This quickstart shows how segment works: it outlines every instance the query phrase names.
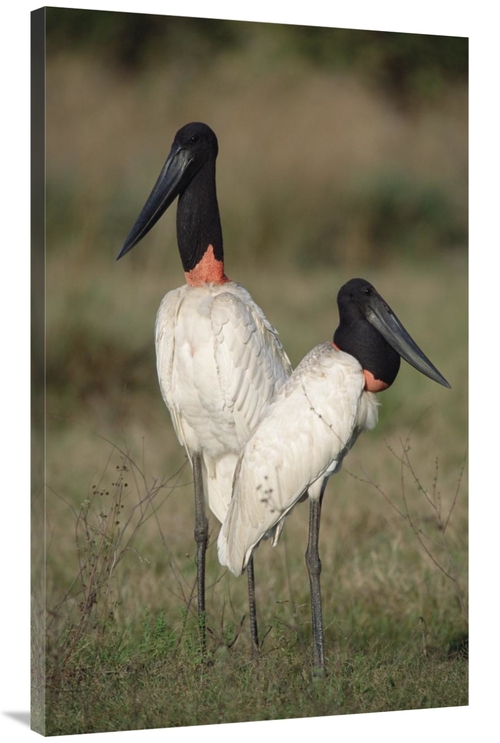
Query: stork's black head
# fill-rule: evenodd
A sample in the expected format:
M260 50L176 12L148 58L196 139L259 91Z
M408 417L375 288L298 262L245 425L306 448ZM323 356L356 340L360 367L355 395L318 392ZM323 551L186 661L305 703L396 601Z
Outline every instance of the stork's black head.
M192 159L201 165L211 156L216 158L218 153L218 143L216 135L213 131L207 124L199 122L191 122L179 129L174 138L172 147L182 148L191 153Z
M349 281L340 289L337 299L339 310L340 323L334 335L334 342L339 348L355 357L366 371L388 386L394 381L399 370L401 357L422 373L446 387L451 387L448 383L415 343L390 307L372 285L366 280L357 278Z
M204 210L207 215L209 237L218 251L222 253L222 240L215 189L215 162L218 152L218 142L215 134L209 126L200 122L192 122L182 127L175 136L170 152L154 187L126 240L117 258L119 259L135 246L153 227L177 196L184 194L196 175L206 166L208 167L207 176L195 193L194 204ZM189 212L193 213L193 206L189 205ZM188 246L187 251L191 250L193 246Z

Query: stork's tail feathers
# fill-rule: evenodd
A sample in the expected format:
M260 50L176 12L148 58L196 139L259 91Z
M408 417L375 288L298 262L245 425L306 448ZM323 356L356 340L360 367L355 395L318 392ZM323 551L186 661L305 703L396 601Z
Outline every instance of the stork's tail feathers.
M236 535L229 535L231 521L230 516L232 508L230 508L226 519L219 533L217 546L218 548L218 558L221 565L227 567L235 576L239 576L245 569L250 559L253 550L257 547L261 540L271 539L273 548L277 545L284 526L284 519L280 520L278 523L262 536L257 543L249 548L243 545Z
M228 566L228 549L227 538L223 527L221 527L218 538L217 547L218 553L218 557L219 561L222 566Z
M242 556L237 557L235 554L235 550L229 548L228 537L228 523L229 519L226 519L219 533L217 546L218 550L218 558L221 565L228 567L231 572L236 576L240 576L246 565L243 561Z

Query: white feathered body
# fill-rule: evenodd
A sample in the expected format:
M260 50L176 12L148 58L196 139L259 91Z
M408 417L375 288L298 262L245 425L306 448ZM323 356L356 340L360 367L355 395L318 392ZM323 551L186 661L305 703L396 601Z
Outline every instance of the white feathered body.
M186 449L189 459L196 453L201 454L204 489L209 508L222 523L231 499L233 474L239 453L257 424L264 408L291 373L291 366L274 329L249 294L241 285L231 281L222 284L208 283L201 286L185 285L165 295L158 311L155 328L158 377L163 398L169 410L178 439Z
M219 536L218 547L220 562L238 576L245 568L254 548L262 538L273 535L276 544L286 515L307 492L310 498L319 498L323 479L340 470L343 459L362 431L374 428L378 418L378 404L374 394L365 390L365 380L362 367L354 357L337 349L330 343L324 343L313 349L302 361L288 380L276 393L272 402L266 409L258 426L245 445L236 467L231 505Z

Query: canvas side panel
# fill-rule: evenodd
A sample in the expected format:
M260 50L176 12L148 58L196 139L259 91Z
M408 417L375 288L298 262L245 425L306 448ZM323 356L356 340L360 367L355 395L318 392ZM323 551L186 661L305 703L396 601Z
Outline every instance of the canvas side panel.
M45 555L45 421L45 24L46 10L42 8L31 13L31 725L32 729L41 734L45 734Z

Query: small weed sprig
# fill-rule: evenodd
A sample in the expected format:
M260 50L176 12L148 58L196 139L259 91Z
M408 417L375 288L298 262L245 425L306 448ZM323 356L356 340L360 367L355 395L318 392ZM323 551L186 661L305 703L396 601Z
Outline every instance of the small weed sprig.
M110 491L93 485L91 497L83 502L77 519L75 534L80 569L79 574L84 595L79 607L83 618L87 618L98 601L98 594L104 590L103 603L106 604L111 594L113 571L124 552L119 550L124 534L120 521L124 505L124 492L128 485L124 478L129 469L125 463L116 467L119 472L117 481L110 484L113 489L109 502Z
M386 441L387 448L400 464L400 480L402 508L389 496L381 486L369 477L362 478L348 472L355 480L371 485L409 526L416 537L423 551L438 569L453 585L463 616L466 621L468 617L468 607L466 598L460 585L457 568L450 550L447 537L453 512L455 508L462 483L466 460L465 455L458 475L456 487L449 510L445 512L438 484L439 478L439 461L436 456L433 481L430 487L426 487L416 472L410 457L412 428L405 439L400 441L401 449L401 454L397 453ZM410 508L407 493L407 480L408 472L418 492L422 495L431 511L431 520L435 525L440 536L437 540L424 531L421 525L427 519L417 518Z
M73 654L91 618L94 627L103 631L107 623L113 619L114 610L119 603L114 586L116 568L128 552L133 551L142 562L144 558L133 548L133 542L139 530L148 519L157 516L157 512L168 494L158 503L159 491L170 491L176 487L182 468L167 481L148 483L144 472L132 459L129 453L113 445L105 471L114 455L118 454L120 461L116 466L115 480L108 486L104 485L105 473L101 476L99 484L92 484L90 493L78 510L64 499L75 515L75 542L79 567L78 573L60 601L50 612L53 618L58 617L62 605L69 600L79 599L78 607L79 619L69 628L58 654L63 667Z

